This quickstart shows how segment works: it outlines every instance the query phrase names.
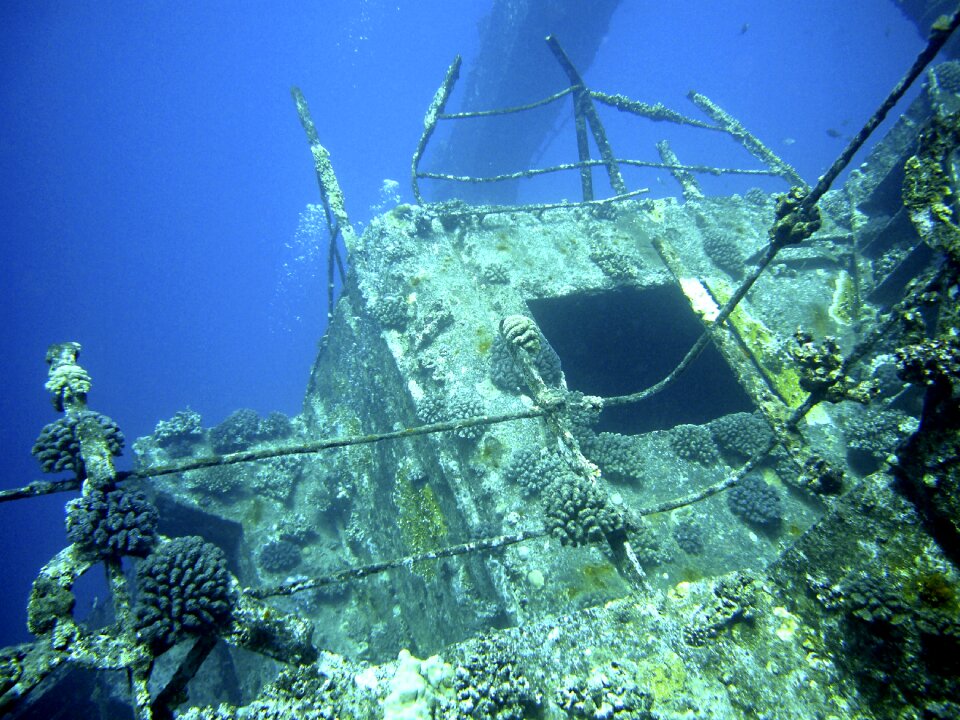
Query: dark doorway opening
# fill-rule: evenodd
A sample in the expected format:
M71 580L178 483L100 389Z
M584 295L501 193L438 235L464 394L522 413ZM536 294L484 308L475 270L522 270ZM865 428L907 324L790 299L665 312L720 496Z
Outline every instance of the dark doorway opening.
M679 288L671 286L644 290L630 289L529 301L529 306L543 333L559 355L569 388L591 395L608 396L623 395L642 390L659 381L677 365L702 332L702 327ZM597 430L633 434L668 428L685 423L702 424L722 415L755 409L719 352L711 343L671 387L643 402L607 409L602 413Z

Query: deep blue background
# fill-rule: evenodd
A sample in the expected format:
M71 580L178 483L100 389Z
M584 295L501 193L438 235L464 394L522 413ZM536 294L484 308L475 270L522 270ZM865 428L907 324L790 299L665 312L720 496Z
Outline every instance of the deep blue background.
M398 180L407 201L409 163L428 103L455 53L463 53L465 77L477 52L477 24L491 0L331 1L322 3L210 2L178 3L8 2L0 11L0 281L3 345L0 355L0 487L14 487L40 477L29 449L42 425L56 418L43 389L45 348L51 343L73 339L85 345L81 360L95 379L90 406L115 418L131 441L180 409L192 406L212 426L239 406L297 414L316 345L324 329L325 289L289 247L305 206L319 199L312 162L288 89L301 85L343 186L353 221L367 221L384 177ZM844 145L826 129L852 135L897 80L921 46L920 36L889 0L700 2L624 2L586 79L592 87L697 113L684 96L693 87L716 100L786 158L812 183ZM61 496L0 505L3 586L0 590L0 645L26 639L24 603L36 570L64 544ZM604 116L618 155L655 159L654 142L671 130L607 112ZM679 133L670 135L682 160L748 166L744 152L708 133ZM541 162L570 161L575 146L570 121L557 121L560 132ZM570 177L531 186L524 197L575 197L576 178ZM652 173L627 180L661 194L677 192L669 178ZM712 181L705 186L716 193L752 185Z

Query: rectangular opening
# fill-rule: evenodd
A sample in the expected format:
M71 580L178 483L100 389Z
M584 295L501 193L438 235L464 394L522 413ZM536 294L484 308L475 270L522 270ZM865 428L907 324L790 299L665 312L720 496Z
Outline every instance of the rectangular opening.
M659 381L676 366L699 337L703 328L681 291L673 285L649 289L626 288L607 292L528 301L530 309L545 336L559 355L569 388L587 394L607 397L637 392ZM610 408L603 412L597 431L633 434L669 428L679 424L702 424L726 414L755 409L722 356L711 343L673 385L647 400L627 406Z

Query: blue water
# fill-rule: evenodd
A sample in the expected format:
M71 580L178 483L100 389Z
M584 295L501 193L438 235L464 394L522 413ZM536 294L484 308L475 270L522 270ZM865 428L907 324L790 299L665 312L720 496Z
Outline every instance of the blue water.
M0 487L14 487L41 477L29 450L42 425L56 418L43 389L47 345L71 339L84 344L81 362L95 378L90 406L115 418L131 441L188 405L213 426L238 407L297 414L326 315L323 269L297 260L297 218L319 197L311 159L288 89L296 83L308 99L322 141L331 153L354 223L367 221L386 177L399 181L402 201L411 202L408 165L422 128L423 114L455 53L463 54L465 79L477 57L477 26L492 0L329 0L325 2L55 3L9 0L0 8L0 278L2 335L0 413ZM586 79L591 87L697 114L684 95L696 88L723 106L814 182L908 67L923 41L892 0L772 2L757 0L644 3L623 1ZM65 544L61 496L0 505L3 586L0 590L0 645L27 640L24 606L35 571ZM617 154L655 160L653 145L665 126L604 114ZM710 133L691 134L679 150L684 160L743 165L743 150L717 146ZM572 123L558 121L556 137L541 156L542 164L574 160ZM572 197L570 178L543 180L520 197ZM653 194L675 194L668 178L648 177ZM741 189L717 181L704 187L718 193ZM448 109L471 110L455 94ZM566 84L558 71L556 90Z

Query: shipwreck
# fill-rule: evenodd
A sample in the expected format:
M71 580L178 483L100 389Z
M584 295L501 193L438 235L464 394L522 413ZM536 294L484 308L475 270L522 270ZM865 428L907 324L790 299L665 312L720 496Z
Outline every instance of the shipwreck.
M121 429L94 409L95 390L74 342L50 346L48 390L62 418L43 429L35 451L44 469L70 476L0 493L2 502L80 488L66 508L70 544L38 572L28 610L35 642L0 651L0 716L34 717L241 718L871 718L960 716L960 407L958 403L960 254L956 164L960 135L960 63L927 66L960 21L960 14L935 24L927 48L877 113L814 187L711 99L691 92L692 113L589 89L555 37L546 40L569 86L521 106L450 113L445 107L459 75L459 58L450 67L429 108L410 168L415 201L378 216L359 236L352 228L331 161L298 90L293 95L314 158L329 241L330 317L298 417L238 411L213 429L185 410L133 444L137 468L119 473L112 460L123 445ZM552 102L573 107L578 156L566 164L482 178L426 169L435 127L495 114L521 114ZM658 167L677 181L678 197L651 200L624 180L624 168L652 165L618 156L605 135L601 114L612 109L648 122L678 123L740 143L744 168L705 167L662 142ZM532 181L550 171L579 173L582 198L532 206L425 202L423 186ZM908 86L920 78L925 90L841 187L834 181ZM782 192L709 197L696 180L703 173L755 175L782 181ZM97 617L74 618L73 584L94 568L106 568L112 598Z

